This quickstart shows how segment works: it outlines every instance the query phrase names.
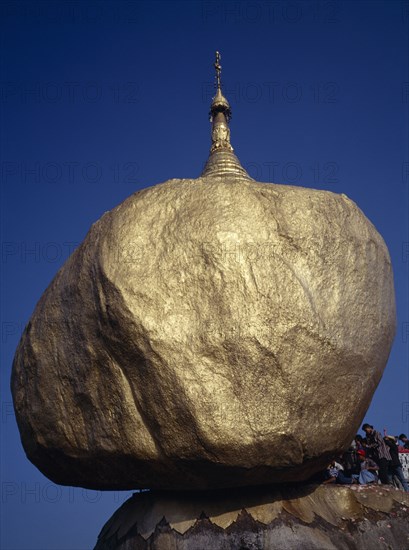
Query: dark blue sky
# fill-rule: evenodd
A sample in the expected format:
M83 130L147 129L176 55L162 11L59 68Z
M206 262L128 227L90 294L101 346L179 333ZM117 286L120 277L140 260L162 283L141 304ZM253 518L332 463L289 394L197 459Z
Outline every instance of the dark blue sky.
M84 550L93 546L101 526L130 493L105 493L55 486L39 473L24 456L13 414L9 389L11 362L21 333L43 291L93 222L136 190L171 178L199 176L210 144L209 105L213 89L213 59L216 48L222 52L224 90L232 106L232 143L241 161L253 177L264 182L288 183L344 193L357 203L385 239L391 253L396 285L398 329L390 359L365 420L392 433L409 432L408 191L408 103L409 99L408 50L409 5L407 1L331 1L133 2L19 1L1 2L1 137L2 240L1 477L2 484L1 547L7 550Z

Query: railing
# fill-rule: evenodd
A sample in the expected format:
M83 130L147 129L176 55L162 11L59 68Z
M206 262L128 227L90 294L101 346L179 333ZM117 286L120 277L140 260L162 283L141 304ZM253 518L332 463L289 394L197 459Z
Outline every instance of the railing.
M405 479L409 481L409 452L405 452L407 453L399 453L399 458L402 465L403 472Z

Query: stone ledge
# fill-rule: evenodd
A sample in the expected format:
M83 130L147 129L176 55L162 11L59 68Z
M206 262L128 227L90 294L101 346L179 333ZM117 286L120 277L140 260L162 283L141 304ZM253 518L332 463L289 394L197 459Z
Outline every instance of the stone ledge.
M358 486L305 485L301 486L282 486L199 492L173 492L157 491L136 493L117 510L103 528L94 550L162 550L262 550L266 549L289 550L324 550L384 548L402 550L409 547L409 494L384 486Z

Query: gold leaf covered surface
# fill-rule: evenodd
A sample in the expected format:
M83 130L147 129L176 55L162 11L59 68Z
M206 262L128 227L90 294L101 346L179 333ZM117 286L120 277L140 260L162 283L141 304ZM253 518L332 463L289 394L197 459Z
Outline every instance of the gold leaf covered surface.
M395 307L392 272L388 251L380 235L351 200L343 195L297 187L260 183L227 175L223 178L174 179L134 194L94 224L81 246L75 251L43 295L22 338L14 362L12 388L19 427L28 457L55 482L98 488L164 487L205 488L305 479L325 465L328 457L348 446L366 410L386 364L395 330Z

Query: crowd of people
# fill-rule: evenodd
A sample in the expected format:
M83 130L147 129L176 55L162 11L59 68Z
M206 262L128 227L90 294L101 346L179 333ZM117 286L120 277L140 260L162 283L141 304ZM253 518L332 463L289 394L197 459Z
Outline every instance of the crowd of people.
M356 484L364 485L378 483L395 486L409 493L409 487L404 475L401 462L398 453L409 453L409 441L405 433L398 436L387 435L385 429L383 436L370 425L366 423L362 427L365 437L357 434L349 449L337 460L333 460L328 466L324 473L324 483L336 483L349 485Z

